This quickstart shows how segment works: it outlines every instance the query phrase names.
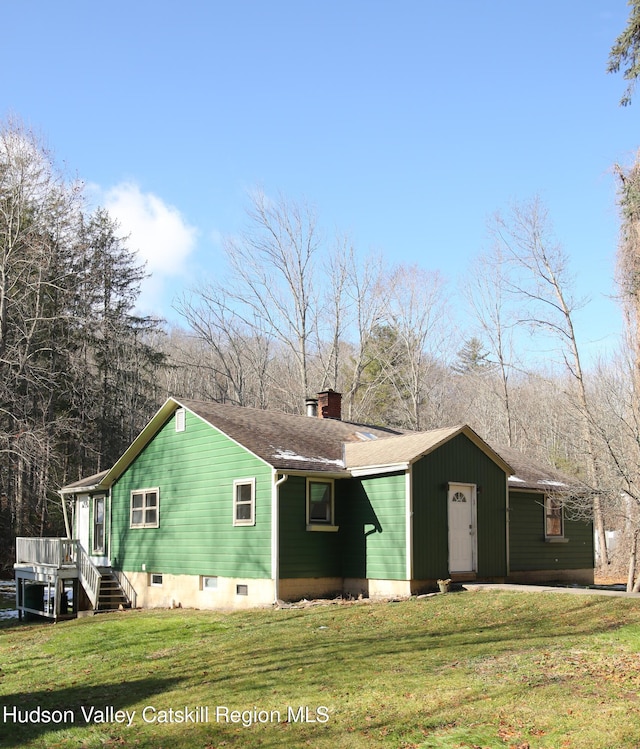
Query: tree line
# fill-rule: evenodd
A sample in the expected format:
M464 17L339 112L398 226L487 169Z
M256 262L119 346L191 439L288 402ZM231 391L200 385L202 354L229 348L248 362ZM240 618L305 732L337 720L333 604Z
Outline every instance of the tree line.
M191 396L301 413L311 389L335 388L344 394L344 417L350 420L417 431L466 422L499 451L501 445L515 448L578 479L583 488L579 496L564 496L566 512L594 520L602 566L625 564L636 543L640 521L640 496L637 473L640 462L640 346L636 332L640 313L636 246L640 216L634 184L640 185L640 167L618 168L622 222L618 280L627 334L619 350L586 367L577 329L577 315L589 302L578 297L569 256L555 235L548 211L539 198L515 203L489 221L490 243L455 290L438 272L405 265L388 266L378 257L361 258L345 237L326 239L313 209L280 197L274 201L258 191L250 198L246 231L224 242L227 270L184 295L176 304L188 328L171 331L167 360L184 363L173 370L175 389ZM618 558L609 551L606 530L618 531ZM636 583L635 562L630 587Z
M153 342L153 337L161 328L159 321L135 314L135 305L144 271L130 251L114 220L102 209L87 211L80 183L65 178L38 139L21 125L9 122L0 129L0 546L3 566L11 563L15 535L44 535L60 528L59 500L56 493L63 484L108 467L136 435L159 399L158 373L165 364L165 355Z
M245 230L224 240L225 270L174 300L182 322L173 326L135 310L145 269L106 209L88 209L81 184L64 176L40 141L19 123L9 122L0 127L0 568L12 565L15 535L58 535L63 529L57 490L65 484L111 466L168 394L302 413L306 396L330 387L343 393L343 417L352 421L419 430L466 422L494 447L512 446L581 480L584 490L579 498L565 497L566 511L594 519L602 564L628 565L629 588L640 586L636 570L636 549L640 525L640 158L630 167L616 166L621 224L616 278L626 331L618 349L586 367L575 316L588 301L577 298L570 258L555 236L548 210L538 198L515 203L489 221L491 242L455 289L436 268L386 263L381 256L363 256L346 236L327 236L313 207L280 195L273 198L258 190L249 197ZM629 105L640 46L639 2L633 0L629 25L612 50L610 71L626 64L625 77L632 82L622 103ZM605 530L618 531L618 548L609 550Z

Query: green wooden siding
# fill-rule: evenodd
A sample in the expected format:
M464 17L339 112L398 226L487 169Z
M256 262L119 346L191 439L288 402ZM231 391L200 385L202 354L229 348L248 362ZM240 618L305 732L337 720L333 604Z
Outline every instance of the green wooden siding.
M115 569L138 571L146 564L146 571L171 574L200 574L256 578L271 578L271 500L272 472L270 467L211 426L187 411L185 432L176 432L174 418L170 418L112 488L111 558ZM130 528L130 494L132 490L146 489L159 487L160 528ZM233 480L256 478L255 526L233 527Z
M343 552L343 568L345 577L376 579L406 580L406 479L404 471L375 477L349 480L349 499L343 506L344 517L340 522L340 536Z
M418 580L448 577L448 532L447 499L448 486L449 482L473 484L477 486L477 555L478 576L497 577L506 576L506 473L462 433L414 464L412 478L413 508L413 577Z
M511 491L510 496L510 528L509 539L511 571L578 569L588 569L594 567L593 525L589 522L571 520L565 513L564 524L564 537L566 542L545 542L544 513L544 494Z
M340 546L337 532L325 531L308 531L306 520L306 478L302 476L290 476L279 488L279 575L281 579L298 578L341 577L342 573ZM344 500L346 480L335 480L334 485L334 502L336 523L340 522L340 508Z

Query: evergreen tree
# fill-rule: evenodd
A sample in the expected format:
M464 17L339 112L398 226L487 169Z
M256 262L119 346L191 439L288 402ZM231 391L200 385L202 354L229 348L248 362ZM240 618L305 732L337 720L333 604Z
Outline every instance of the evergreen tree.
M494 366L489 357L489 353L485 351L482 341L476 337L471 337L465 341L463 346L457 353L457 360L452 367L453 371L459 374L483 374L489 372Z
M618 38L611 49L607 69L608 73L618 73L623 66L624 70L623 76L629 83L627 88L619 103L623 106L631 104L631 98L635 88L635 83L640 73L640 0L629 0L628 4L631 8L626 28Z
M62 533L58 488L66 482L111 465L134 438L164 395L155 385L165 360L154 345L160 322L134 313L144 271L117 232L117 226L104 209L86 217L80 188L62 179L52 160L33 135L17 124L0 126L0 512L4 521L0 527L1 566L12 562L14 536Z

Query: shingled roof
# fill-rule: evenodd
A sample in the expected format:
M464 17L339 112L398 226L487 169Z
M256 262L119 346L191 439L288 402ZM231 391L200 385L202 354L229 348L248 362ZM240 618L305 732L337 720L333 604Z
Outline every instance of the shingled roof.
M258 409L211 402L179 399L180 404L279 470L294 470L332 472L348 474L344 464L343 445L374 440L385 440L401 433L394 430L368 426L351 422L290 414L278 411Z
M465 435L508 473L510 488L542 491L546 489L570 487L578 483L564 475L531 460L512 448L493 449L469 427L464 425L421 432L407 432L334 419L312 417L191 399L169 398L110 470L73 483L63 488L61 492L70 494L109 487L136 458L178 408L185 408L281 472L295 471L330 474L337 477L373 473L388 467L409 465L459 434Z
M350 443L345 445L346 466L352 470L371 468L377 466L410 464L431 452L458 435L463 434L508 473L512 470L509 464L498 454L467 425L459 425L454 427L431 430L424 432L412 432L397 436L390 440L361 443Z
M508 483L510 488L516 489L543 491L568 491L584 488L578 480L552 468L533 460L514 448L501 447L496 450L513 468L513 474L509 475Z
M86 477L75 482L71 483L64 487L63 492L75 493L79 490L83 490L88 491L101 486L102 481L108 473L107 469L96 474Z

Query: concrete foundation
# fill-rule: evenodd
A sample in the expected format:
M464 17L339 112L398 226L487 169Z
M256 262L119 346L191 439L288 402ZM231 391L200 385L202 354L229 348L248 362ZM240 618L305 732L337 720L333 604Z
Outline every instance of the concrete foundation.
M192 575L178 575L162 573L162 584L152 584L152 575L146 572L132 572L124 572L137 594L137 606L141 608L175 608L218 609L226 610L269 606L273 604L275 596L273 579L234 578Z

